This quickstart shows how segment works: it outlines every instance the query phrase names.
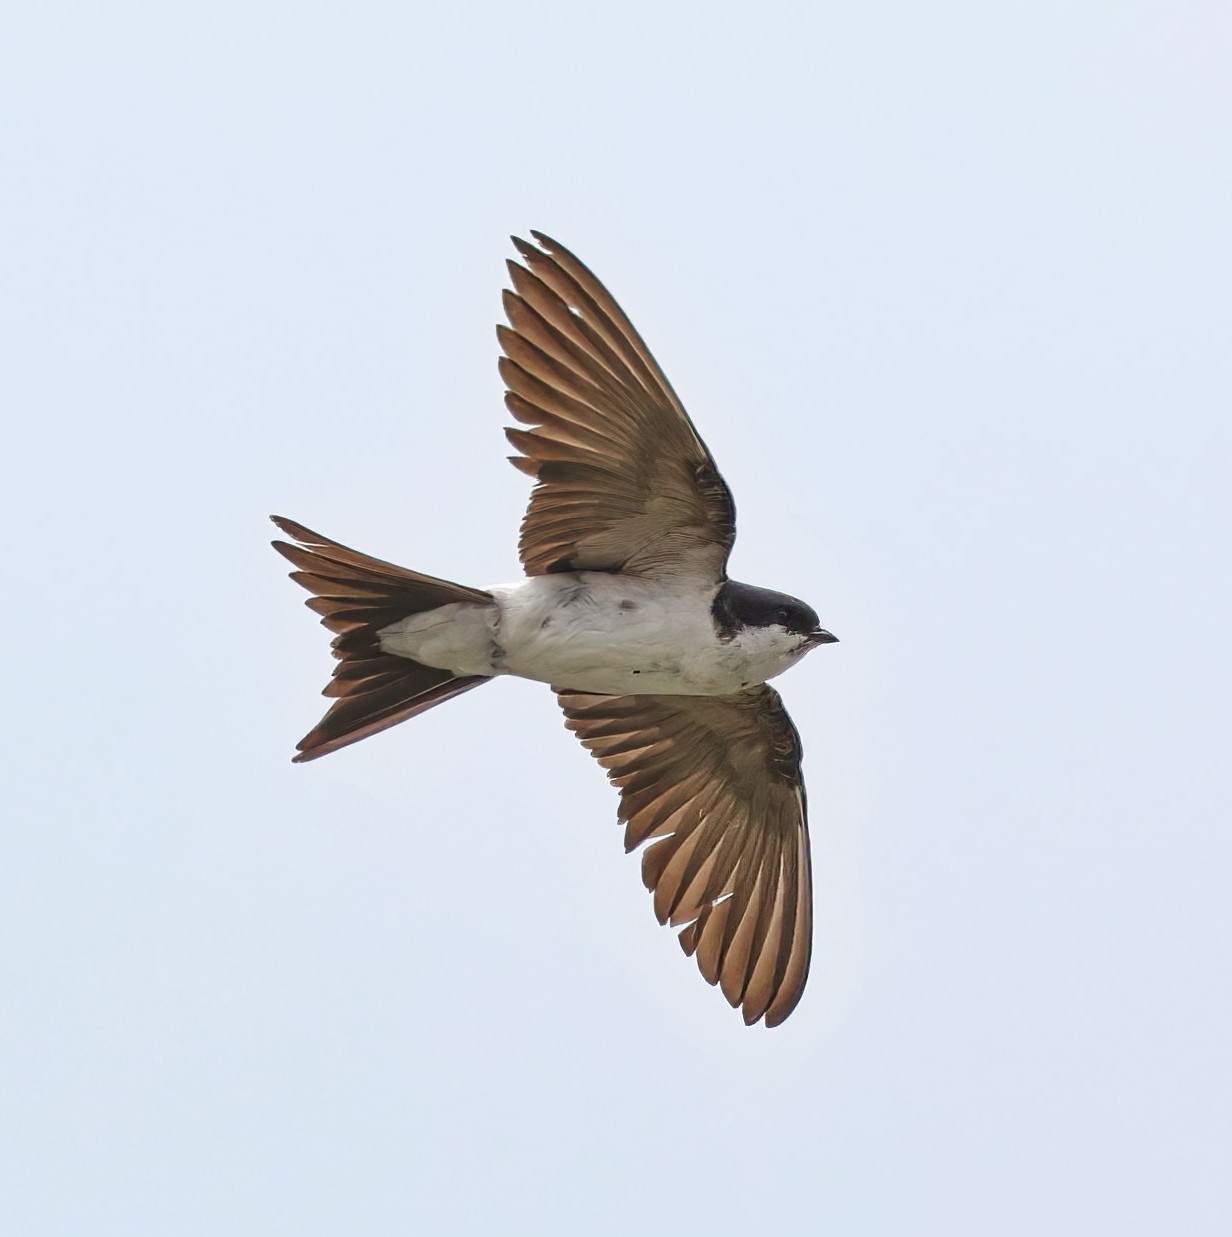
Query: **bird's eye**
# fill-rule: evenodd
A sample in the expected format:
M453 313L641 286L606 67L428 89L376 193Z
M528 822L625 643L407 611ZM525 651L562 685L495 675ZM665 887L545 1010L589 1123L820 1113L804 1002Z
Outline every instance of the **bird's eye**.
M785 607L779 607L776 612L776 621L781 625L786 626L790 619L790 615L789 610Z

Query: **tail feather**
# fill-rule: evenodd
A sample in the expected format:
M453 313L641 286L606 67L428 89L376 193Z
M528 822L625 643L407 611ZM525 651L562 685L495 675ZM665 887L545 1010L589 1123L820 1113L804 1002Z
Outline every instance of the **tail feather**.
M347 548L287 519L272 517L274 523L297 544L274 540L273 547L297 568L290 577L314 595L305 602L335 636L331 648L339 661L323 694L335 700L318 725L297 744L296 763L314 759L399 723L489 680L486 676L455 676L452 672L426 666L407 658L381 652L379 631L408 616L454 602L490 603L490 594L402 568Z

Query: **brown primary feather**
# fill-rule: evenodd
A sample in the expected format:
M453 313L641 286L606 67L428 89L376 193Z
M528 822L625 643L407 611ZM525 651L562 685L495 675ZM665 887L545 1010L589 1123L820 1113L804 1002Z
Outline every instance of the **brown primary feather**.
M695 955L704 978L718 984L731 1005L741 1007L745 1021L779 1025L795 1008L807 979L811 950L811 874L799 737L776 691L763 685L728 697L638 696L607 697L566 691L557 692L569 726L604 767L620 792L627 850L651 840L642 857L643 879L653 895L659 922L685 926L679 937L686 954Z
M274 541L273 546L299 570L290 573L292 579L314 595L305 602L336 635L331 645L338 662L323 694L335 700L318 725L298 743L297 763L316 758L386 729L489 680L486 676L460 676L380 651L379 632L404 617L453 602L492 602L490 594L402 568L357 552L291 521L272 516L276 525L300 544Z
M513 238L526 266L509 263L513 288L504 297L510 327L498 327L509 411L524 427L505 431L521 454L513 463L537 481L522 527L519 551L528 575L563 570L600 570L652 575L669 571L717 582L725 578L725 565L734 537L734 503L709 453L667 379L632 324L598 279L567 249L536 231L542 249Z

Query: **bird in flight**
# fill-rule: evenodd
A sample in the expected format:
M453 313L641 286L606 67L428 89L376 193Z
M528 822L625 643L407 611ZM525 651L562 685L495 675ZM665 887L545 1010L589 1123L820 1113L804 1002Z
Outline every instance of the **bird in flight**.
M735 537L735 509L730 491L670 383L624 312L594 274L563 246L537 231L537 245L513 238L522 262L508 261L512 287L503 294L509 325L497 327L507 408L523 428L506 428L515 466L535 480L518 547L526 578L512 584L475 589L399 567L348 548L287 519L272 517L289 540L272 544L295 568L290 577L312 594L306 603L332 633L336 666L324 693L334 703L298 746L296 761L309 761L372 735L505 674L543 682L555 690L567 724L618 786L627 851L642 846L642 873L660 923L681 927L680 944L749 1024L779 1025L796 1007L806 982L811 952L811 878L801 743L778 693L767 684L818 645L836 641L810 606L792 596L728 579L726 565Z

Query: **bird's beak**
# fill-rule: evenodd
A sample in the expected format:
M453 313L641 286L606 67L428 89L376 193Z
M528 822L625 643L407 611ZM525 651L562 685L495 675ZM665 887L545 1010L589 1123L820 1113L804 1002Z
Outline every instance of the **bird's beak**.
M818 645L838 642L838 638L830 632L820 628L807 634L805 638L807 644L811 647Z

